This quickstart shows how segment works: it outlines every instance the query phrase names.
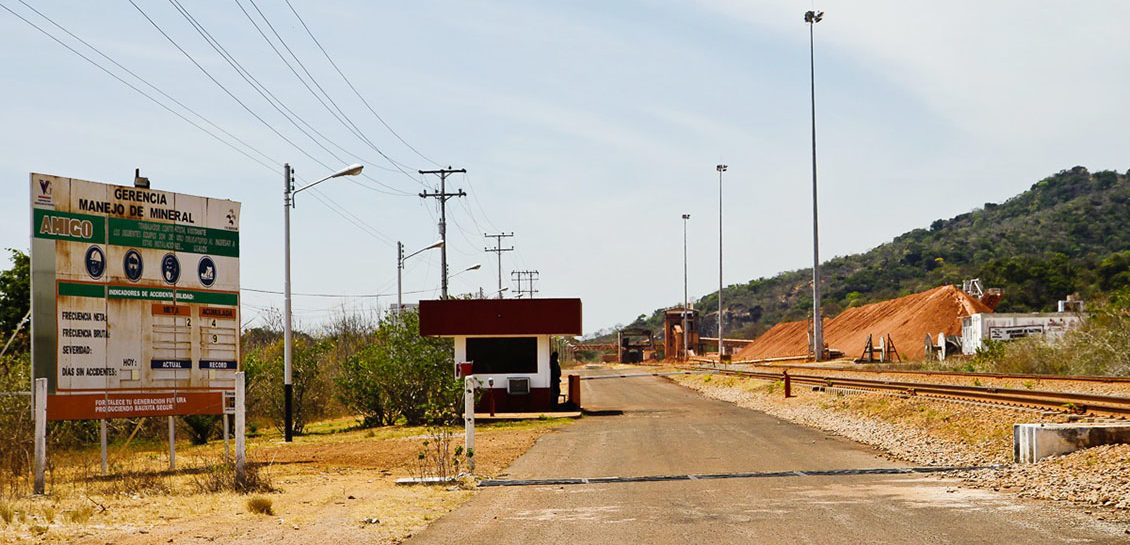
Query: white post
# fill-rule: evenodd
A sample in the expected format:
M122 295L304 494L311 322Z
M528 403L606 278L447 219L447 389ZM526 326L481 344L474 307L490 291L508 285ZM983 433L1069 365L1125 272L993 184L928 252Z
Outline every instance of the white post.
M474 376L466 376L465 381L465 449L467 459L467 467L469 472L474 470L475 462L475 441L474 432L475 428L474 411L474 396L476 384Z
M35 437L34 452L35 456L34 469L34 494L41 494L45 493L46 445L46 414L48 381L46 377L35 379L34 403L35 415Z
M235 469L237 482L242 482L245 478L245 396L244 371L235 373Z
M169 467L170 471L175 470L175 416L169 416L168 419L169 455Z
M292 191L291 182L292 172L289 164L284 164L284 171L284 316L284 438L286 442L292 442L292 410L293 406L292 353L293 340L292 333L291 276L290 231L290 212L292 200Z
M100 422L100 439L101 461L101 469L102 475L108 475L108 456L107 452L108 448L108 439L107 420L103 418Z

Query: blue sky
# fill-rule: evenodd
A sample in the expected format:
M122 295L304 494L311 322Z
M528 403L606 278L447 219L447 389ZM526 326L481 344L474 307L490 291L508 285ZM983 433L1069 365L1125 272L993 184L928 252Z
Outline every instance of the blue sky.
M452 272L481 261L483 268L451 279L455 293L495 289L495 255L483 253L483 232L513 231L516 251L503 255L504 286L513 270L539 270L539 296L582 297L588 332L682 300L681 214L690 212L690 292L699 297L717 288L717 162L731 165L724 179L725 278L728 285L811 265L807 28L801 14L814 6L828 14L815 28L823 257L864 251L904 231L1015 195L1048 174L1079 164L1095 169L1130 169L1127 90L1130 86L1130 50L1122 42L1130 5L1119 2L853 2L661 1L647 2L291 2L327 50L382 118L424 157L405 146L365 109L311 41L283 0L257 0L257 5L314 77L371 142L410 171L449 165L469 172L449 178L450 188L467 190L471 197L449 202L449 259ZM255 14L251 0L181 4L253 75L320 133L339 160L302 135L236 75L167 1L134 1L236 96L303 150L286 143L227 96L160 35L129 2L26 2L257 150L255 162L160 108L8 13L0 9L0 57L8 83L1 88L0 175L10 198L0 200L0 246L27 249L28 232L27 173L34 171L126 185L138 166L157 188L242 201L243 287L282 290L281 163L289 161L308 182L360 157L369 178L335 180L299 197L293 216L294 290L301 293L391 294L380 298L296 298L299 324L314 329L339 311L371 311L395 301L395 240L417 249L437 239L435 200L415 196L436 180L402 174L327 113L256 32L239 7ZM408 300L438 295L438 253L427 252L409 260L404 277ZM16 0L0 2L120 73ZM245 292L245 322L281 302L281 296Z

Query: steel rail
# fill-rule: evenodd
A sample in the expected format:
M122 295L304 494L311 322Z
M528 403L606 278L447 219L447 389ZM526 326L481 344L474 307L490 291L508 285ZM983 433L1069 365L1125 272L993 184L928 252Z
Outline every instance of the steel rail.
M1130 383L1130 377L1119 377L1088 375L1056 375L1038 374L941 371L885 369L865 369L846 367L820 367L804 365L787 366L781 365L763 365L759 367L768 367L778 369L798 369L828 371L837 371L851 373L894 374L934 376L1005 379L1075 382L1122 383ZM744 363L739 361L732 364L739 364Z
M791 382L825 387L896 392L905 396L919 396L968 400L999 404L1022 406L1081 414L1087 413L1124 418L1130 416L1130 397L1080 393L1041 391L979 386L893 381L806 374L787 374ZM776 381L785 379L785 373L750 371L727 369L710 369L716 373Z

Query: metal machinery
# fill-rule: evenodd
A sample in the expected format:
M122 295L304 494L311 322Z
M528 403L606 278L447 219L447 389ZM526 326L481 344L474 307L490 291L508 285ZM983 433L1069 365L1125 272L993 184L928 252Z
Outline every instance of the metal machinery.
M656 349L652 330L643 328L624 328L617 333L618 361L622 363L639 363L644 361L648 356L653 355Z

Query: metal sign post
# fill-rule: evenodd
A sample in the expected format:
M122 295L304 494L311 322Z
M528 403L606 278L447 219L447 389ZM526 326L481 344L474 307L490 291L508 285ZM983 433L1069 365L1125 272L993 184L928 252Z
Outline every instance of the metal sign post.
M235 470L237 482L244 482L246 477L245 466L245 442L246 438L245 431L245 377L244 372L240 371L235 374L235 465Z
M467 461L467 467L469 472L473 472L475 465L474 451L475 445L474 395L476 386L476 379L472 376L465 376L465 408L464 412L465 422L465 450Z
M44 494L45 490L46 446L47 399L48 383L48 378L35 378L34 403L35 420L34 425L35 430L34 451L35 460L34 465L34 494Z

